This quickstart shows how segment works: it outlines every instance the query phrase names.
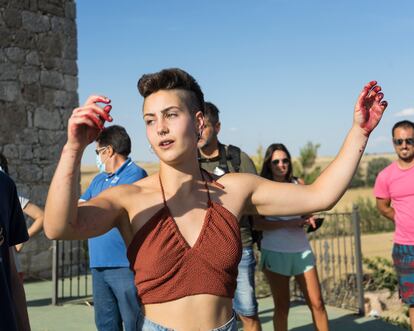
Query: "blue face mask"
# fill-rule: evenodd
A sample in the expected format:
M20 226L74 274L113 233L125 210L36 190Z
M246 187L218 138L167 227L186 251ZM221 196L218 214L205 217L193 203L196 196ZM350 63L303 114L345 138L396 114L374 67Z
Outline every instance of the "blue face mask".
M101 161L101 159L99 155L96 155L96 165L99 171L99 173L101 173L105 172L105 163Z

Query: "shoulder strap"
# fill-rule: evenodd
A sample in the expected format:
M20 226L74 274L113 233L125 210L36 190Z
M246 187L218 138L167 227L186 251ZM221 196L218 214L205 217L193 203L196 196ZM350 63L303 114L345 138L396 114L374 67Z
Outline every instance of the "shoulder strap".
M233 167L235 172L239 172L240 171L241 157L240 158L241 151L239 147L231 145L228 145L227 150L227 157L230 161Z
M166 199L164 189L162 183L160 174L158 174L160 186L162 194L164 206L167 207Z
M219 163L219 168L221 168L225 173L229 173L230 172L227 164L227 155L225 145L219 143L219 158L220 156Z

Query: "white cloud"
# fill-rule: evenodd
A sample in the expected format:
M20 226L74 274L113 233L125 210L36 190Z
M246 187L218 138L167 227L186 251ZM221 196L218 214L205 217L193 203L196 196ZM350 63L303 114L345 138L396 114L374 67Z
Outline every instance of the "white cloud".
M413 116L414 116L414 108L407 108L395 114L396 117Z
M234 132L238 131L238 128L234 127L232 127L228 129L230 130L228 131Z

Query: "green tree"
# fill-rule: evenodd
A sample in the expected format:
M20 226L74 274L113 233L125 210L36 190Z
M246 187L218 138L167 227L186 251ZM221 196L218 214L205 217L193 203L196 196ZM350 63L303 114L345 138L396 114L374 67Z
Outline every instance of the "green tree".
M302 178L302 167L298 160L293 160L292 166L293 170L293 174L294 176Z
M311 142L307 142L305 146L300 149L300 154L298 160L301 167L301 173L300 177L304 178L305 183L309 184L313 182L319 175L321 171L321 169L319 166L314 168L315 162L317 158L317 152L321 144L315 144Z
M369 233L388 232L394 230L394 223L390 220L381 215L379 211L376 206L375 201L368 198L357 197L355 204L358 208L360 219L360 225L362 233Z
M382 170L392 162L388 159L383 157L379 157L371 160L368 164L367 168L366 181L366 185L370 187L374 186L376 178L379 172Z
M349 188L353 188L364 187L365 185L365 180L360 167L359 166L351 181Z
M258 173L260 173L261 169L263 164L264 156L263 146L260 144L256 150L256 154L252 156L251 157L251 158L255 166Z

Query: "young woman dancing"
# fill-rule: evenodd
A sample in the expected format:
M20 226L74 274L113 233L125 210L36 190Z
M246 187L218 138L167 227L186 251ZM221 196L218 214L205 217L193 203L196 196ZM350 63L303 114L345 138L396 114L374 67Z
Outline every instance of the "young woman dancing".
M75 109L68 123L68 137L49 190L45 214L45 232L50 239L83 239L100 235L117 226L128 246L128 256L136 275L135 280L143 311L137 330L237 330L236 323L232 309L232 299L236 285L237 268L241 254L241 245L238 220L241 215L256 213L262 215L286 215L305 214L329 208L337 202L347 188L364 150L370 132L376 127L387 105L376 82L371 82L364 87L356 103L353 124L337 157L312 185L293 185L271 181L251 174L231 173L217 179L200 170L197 158L197 140L203 128L203 94L195 79L181 69L169 69L153 74L145 75L138 81L138 88L144 99L142 114L149 142L160 160L160 172L132 184L117 186L103 192L97 197L78 206L78 187L81 157L86 146L94 141L106 121L112 121L110 99L103 96L90 96L83 106Z

